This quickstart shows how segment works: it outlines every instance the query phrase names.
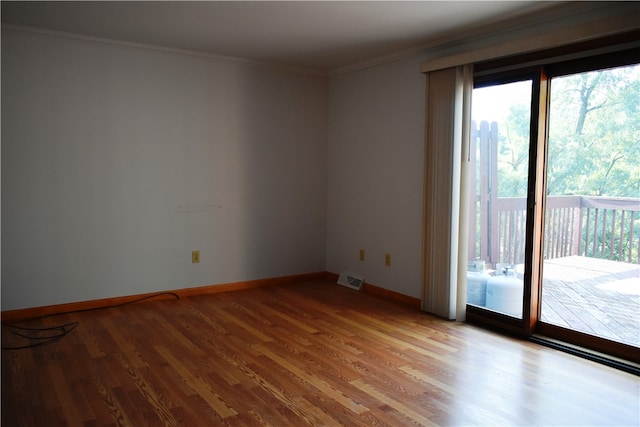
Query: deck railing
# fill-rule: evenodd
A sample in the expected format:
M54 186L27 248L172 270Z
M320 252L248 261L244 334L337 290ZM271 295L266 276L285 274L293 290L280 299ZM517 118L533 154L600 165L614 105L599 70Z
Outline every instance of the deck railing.
M640 199L596 197L581 196L582 228L584 228L584 236L578 247L581 255L640 264Z
M578 195L574 196L547 196L546 203L543 257L547 259L576 255L607 259L629 263L640 264L640 198L595 197ZM469 173L470 203L471 213L469 227L469 260L480 259L491 265L498 263L520 264L524 262L526 206L526 198L498 198L498 126L496 122L483 121L478 124L472 121L470 147L470 163L474 169Z
M640 264L640 199L584 196L548 196L546 200L543 257L547 259L576 255ZM473 229L476 245L469 245L469 259L482 259L491 265L498 263L520 264L524 261L526 206L526 198L496 198L491 209L491 213L479 219L486 224L477 224ZM477 209L481 201L477 200ZM480 235L475 232L479 229Z

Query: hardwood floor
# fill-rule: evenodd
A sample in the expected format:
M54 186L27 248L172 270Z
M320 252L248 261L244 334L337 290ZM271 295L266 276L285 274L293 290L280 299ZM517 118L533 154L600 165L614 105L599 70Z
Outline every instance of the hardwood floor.
M636 376L524 341L509 338L469 325L447 321L324 281L313 281L172 300L153 301L110 309L59 316L37 321L40 326L79 321L78 327L58 342L24 350L2 350L2 426L168 426L259 425L282 426L320 425L327 426L484 425L640 425L640 381ZM3 328L3 345L22 343Z

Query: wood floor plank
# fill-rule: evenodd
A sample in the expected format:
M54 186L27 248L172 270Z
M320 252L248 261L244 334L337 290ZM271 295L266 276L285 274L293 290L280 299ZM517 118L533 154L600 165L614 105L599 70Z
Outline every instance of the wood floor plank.
M321 280L170 300L154 301L97 311L71 314L29 322L34 326L55 325L66 322L80 321L79 327L57 342L24 350L2 351L2 426L186 426L209 425L234 426L304 426L503 425L640 425L640 383L638 377L525 341L502 336L471 325L448 321ZM3 329L3 345L25 343Z
M437 425L429 418L432 415L424 410L419 413L398 400L392 397L384 390L380 390L359 379L357 380L351 381L351 384L358 388L380 402L392 408L408 417L413 422L426 426L433 426Z
M123 327L116 324L113 319L107 316L102 318L102 323L107 330L113 341L112 341L122 354L129 359L131 364L136 368L147 367L148 365L147 361L143 358L139 348L135 344L131 342L130 337L123 334Z
M158 346L154 348L181 376L183 380L193 388L210 406L221 418L229 417L237 414L237 411L230 407L220 395L216 393L209 383L205 379L183 364L167 347L162 346Z
M273 351L268 350L265 346L258 345L254 345L260 352L289 371L298 378L319 390L324 395L328 396L348 409L357 414L367 411L367 408L355 402L339 390L319 378L315 375L308 372L306 365L301 366L297 363L292 363L284 357Z
M79 401L71 390L71 385L65 379L65 375L59 364L51 364L48 370L51 382L54 387L56 397L60 404L65 419L69 419L78 420L82 423L92 417L86 418L80 409L86 405L81 405L81 400Z
M94 377L94 384L98 392L102 398L102 405L96 401L96 406L100 406L106 409L117 426L129 426L133 424L128 417L127 412L123 406L113 394L113 390L105 386L98 377ZM101 423L106 423L108 419L103 418Z

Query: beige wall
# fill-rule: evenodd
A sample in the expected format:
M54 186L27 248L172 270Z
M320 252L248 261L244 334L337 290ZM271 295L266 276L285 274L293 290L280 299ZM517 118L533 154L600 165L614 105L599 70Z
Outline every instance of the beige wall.
M328 191L327 270L339 273L346 271L362 275L367 282L407 295L418 298L420 294L424 144L424 77L419 71L420 57L411 58L338 76L331 78L329 88ZM391 267L384 266L384 253L391 253ZM359 261L359 249L365 249L365 262Z
M7 310L205 285L321 271L325 270L326 200L327 78L287 73L238 62L37 34L2 30L2 310ZM191 264L191 250L201 250L201 264Z

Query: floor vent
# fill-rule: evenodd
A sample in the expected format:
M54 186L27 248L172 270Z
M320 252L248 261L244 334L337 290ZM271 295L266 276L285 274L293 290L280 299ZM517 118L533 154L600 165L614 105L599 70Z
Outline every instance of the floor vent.
M337 283L344 286L357 290L360 290L364 282L363 278L353 274L349 273L342 273L339 277Z

